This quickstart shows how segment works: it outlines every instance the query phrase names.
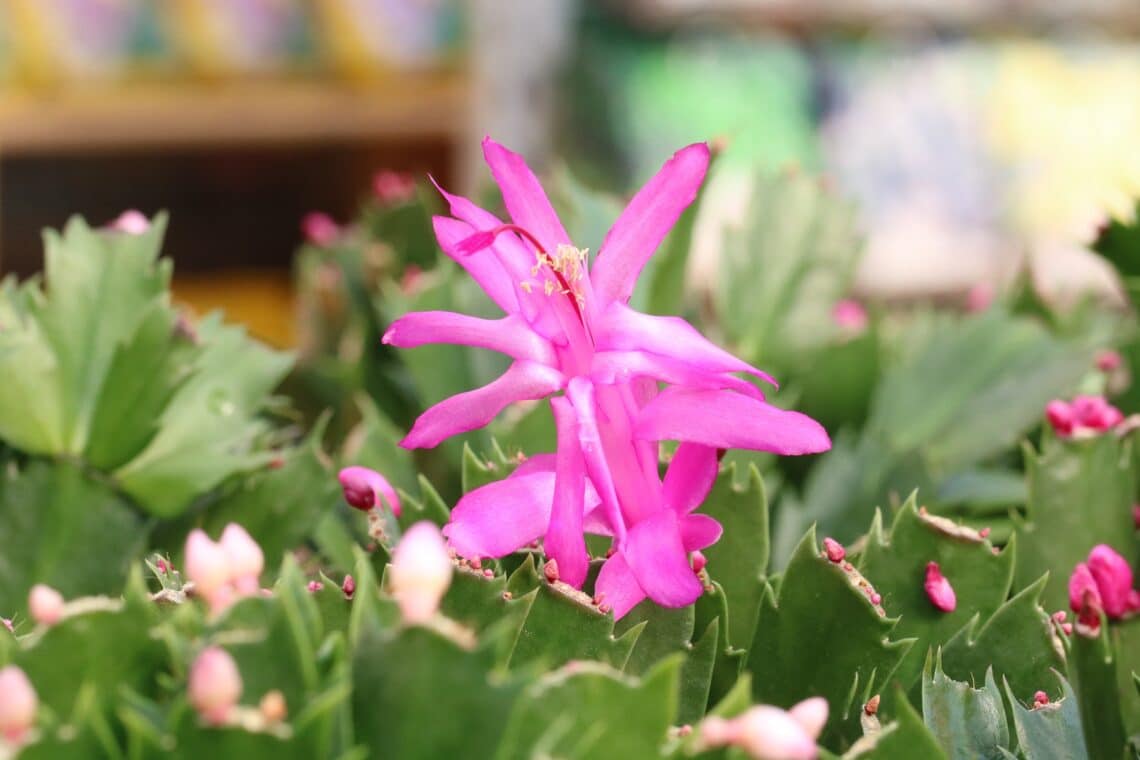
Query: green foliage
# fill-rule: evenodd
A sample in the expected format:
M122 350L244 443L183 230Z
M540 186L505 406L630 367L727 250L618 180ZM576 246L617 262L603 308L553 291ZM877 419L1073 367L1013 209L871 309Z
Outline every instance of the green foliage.
M994 680L992 670L987 670L984 685L980 688L948 678L942 670L941 663L928 656L922 687L922 703L925 722L950 760L977 758L999 760L1011 746L1010 734L1003 697Z
M1083 740L1080 715L1075 695L1067 681L1058 674L1056 678L1059 685L1060 698L1041 707L1026 707L1015 696L1010 686L1006 683L1006 695L1013 712L1014 724L1022 754L1028 760L1084 760L1090 757ZM1120 756L1117 752L1104 757Z

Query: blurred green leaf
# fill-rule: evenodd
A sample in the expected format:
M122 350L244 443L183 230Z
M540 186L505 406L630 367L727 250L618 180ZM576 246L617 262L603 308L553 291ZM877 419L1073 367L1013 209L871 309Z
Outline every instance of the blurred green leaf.
M1003 757L1002 750L1010 747L1010 734L1002 695L994 680L992 670L987 670L983 687L975 688L969 684L953 680L945 675L937 658L932 653L928 658L922 684L923 715L926 724L950 760L970 760L974 759L999 760Z

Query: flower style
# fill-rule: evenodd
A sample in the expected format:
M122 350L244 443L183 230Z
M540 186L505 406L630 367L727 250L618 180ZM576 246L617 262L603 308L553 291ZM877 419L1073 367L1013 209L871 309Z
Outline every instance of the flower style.
M588 564L583 532L613 536L616 550L600 572L597 587L618 618L646 595L668 607L692 603L702 590L688 557L719 539L720 525L709 517L691 514L702 502L716 476L718 448L740 447L786 454L816 453L831 446L825 430L813 419L766 404L761 390L735 373L746 373L773 384L771 377L711 343L681 318L641 314L627 305L640 271L699 189L707 168L710 150L702 143L679 150L634 198L609 231L592 266L585 251L574 246L538 182L521 157L488 139L483 150L512 220L508 224L464 198L442 191L453 217L435 217L434 228L443 251L467 271L507 316L494 321L441 311L408 314L393 322L383 342L405 348L438 342L489 348L514 359L506 373L486 386L443 400L422 414L401 444L407 448L432 447L448 437L486 425L511 402L551 398L558 432L557 454L532 457L509 478L469 493L457 504L444 534L457 553L470 558L503 556L541 537L562 581L581 587ZM658 441L681 441L663 482L658 474Z

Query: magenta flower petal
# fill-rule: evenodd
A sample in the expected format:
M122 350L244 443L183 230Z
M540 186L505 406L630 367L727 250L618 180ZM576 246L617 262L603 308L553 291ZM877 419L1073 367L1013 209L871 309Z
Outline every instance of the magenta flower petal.
M620 553L616 553L603 564L595 584L596 592L603 604L607 605L612 609L615 619L621 619L634 607L646 598L646 594L631 571L625 559Z
M542 537L547 529L555 487L555 474L550 472L540 472L494 482L469 492L458 501L443 532L449 544L460 555L467 558L502 557Z
M625 302L630 298L640 272L682 213L696 197L709 163L710 153L707 144L697 143L678 151L634 197L613 225L602 244L591 276L592 285L602 305L613 300Z
M663 487L663 499L665 507L672 509L680 514L688 514L697 508L704 500L714 484L719 468L719 463L716 448L694 443L684 442L678 447L666 472Z
M717 520L707 515L699 514L689 514L680 518L679 525L683 547L686 553L703 549L715 544L723 534L723 527Z
M561 580L579 589L587 576L589 559L583 533L585 489L585 467L578 441L577 421L571 403L563 397L551 399L557 428L557 466L551 514L544 541L544 549L547 555L556 561Z
M505 205L514 223L524 228L537 237L547 252L553 251L561 244L569 245L571 241L539 182L522 157L486 137L483 142L484 157L502 194Z
M772 377L717 346L703 336L685 320L678 317L658 316L641 313L616 300L608 305L602 315L594 335L598 350L641 350L687 362L709 372L747 372L775 386L776 382Z
M446 217L436 216L433 220L433 228L442 251L466 270L491 300L505 312L514 313L518 311L518 301L515 290L515 284L490 249L470 254L461 253L458 249L460 243L472 235L474 231L471 226L464 222Z
M629 531L623 552L627 562L639 585L651 599L662 606L677 607L688 605L697 599L703 591L703 586L690 565L683 541L677 514L671 510L661 510L633 526Z
M682 360L641 351L600 351L595 353L591 365L591 376L598 384L609 385L628 382L637 377L649 377L662 382L685 387L711 390L730 389L763 401L763 394L757 387L744 380L729 374L714 373L701 370Z
M801 413L784 410L732 391L667 389L642 409L635 426L635 435L643 439L690 441L720 448L743 448L789 455L816 453L830 449L830 439L821 424Z
M516 401L541 399L560 388L564 378L558 370L529 361L516 361L503 375L483 387L453 396L431 407L420 416L400 445L406 448L433 447L450 436L485 426L507 405Z
M1095 582L1103 604L1103 608L1107 615L1113 618L1121 618L1129 609L1128 596L1132 588L1133 576L1132 569L1124 558L1108 545L1101 544L1094 547L1088 556L1087 565L1088 570Z
M621 540L625 537L625 524L609 462L606 458L595 413L594 385L582 378L573 378L567 388L567 396L573 405L579 421L578 433L579 441L589 476L598 492L604 516L613 534Z
M383 343L403 348L408 348L435 343L444 343L478 347L500 352L517 359L527 359L546 364L554 364L556 360L553 348L518 317L510 316L495 320L484 319L448 311L411 312L395 320L383 337Z

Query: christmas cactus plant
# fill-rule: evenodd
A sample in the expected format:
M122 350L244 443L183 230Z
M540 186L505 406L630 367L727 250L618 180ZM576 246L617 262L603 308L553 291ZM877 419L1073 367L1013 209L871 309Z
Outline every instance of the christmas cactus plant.
M61 237L50 233L44 283L5 283L0 302L0 439L5 460L0 506L0 757L657 758L1117 758L1135 756L1140 724L1140 593L1136 588L1137 423L1114 376L1125 360L1093 359L1093 347L1130 341L1128 321L1107 314L1062 328L1018 304L995 304L979 315L918 315L902 325L845 298L857 242L818 184L797 177L760 186L801 263L790 268L760 224L724 242L732 251L711 312L689 320L658 312L669 294L687 314L675 278L711 153L701 143L680 150L619 214L592 258L565 226L521 157L489 140L484 153L504 199L506 218L441 189L447 214L430 220L446 262L418 259L436 283L407 283L407 266L376 275L382 307L360 290L375 371L405 395L359 403L360 422L331 456L323 423L303 437L283 423L292 411L270 397L290 362L212 317L194 321L170 307L169 264L157 260L163 221L131 218L97 231L76 220ZM411 228L421 213L406 182L386 182L386 205L367 230L398 245L424 245L383 221L397 208ZM432 369L415 352L441 357L436 374L472 366L445 358L473 347L507 359L410 388L405 381ZM314 246L335 249L345 231L309 219ZM747 276L782 281L758 302L746 298ZM452 288L460 269L489 297L482 304ZM766 355L794 380L782 391L760 366ZM845 384L849 367L867 383L854 397L826 386ZM423 464L455 482L439 490L417 469ZM437 447L447 469L412 453ZM741 358L704 336L695 322L745 355ZM984 356L980 368L937 357ZM386 310L410 300L422 308L390 316ZM643 271L653 296L634 296ZM492 422L521 405L511 426ZM828 451L815 465L790 459ZM759 264L741 255L755 243Z

